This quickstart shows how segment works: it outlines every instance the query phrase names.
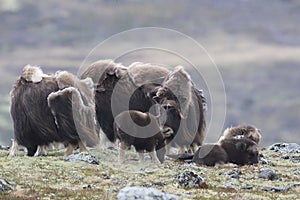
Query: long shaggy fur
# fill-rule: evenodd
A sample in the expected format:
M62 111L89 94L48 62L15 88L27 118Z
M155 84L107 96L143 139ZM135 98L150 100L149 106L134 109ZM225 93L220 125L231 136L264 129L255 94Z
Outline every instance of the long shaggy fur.
M44 77L40 80L32 77L40 76L40 69L38 68L26 66L23 70L23 74L16 82L11 93L11 103L10 112L13 120L15 141L19 144L26 147L28 151L28 156L33 156L37 149L37 145L47 145L54 141L59 141L62 139L58 133L56 124L50 109L47 103L47 98L50 93L58 90L58 86L54 77ZM33 80L39 80L39 82L33 82ZM34 71L38 72L36 75Z
M175 101L177 105L180 105L174 113L167 116L168 126L172 128L175 132L180 132L180 136L175 143L180 146L189 146L191 143L199 145L203 142L205 125L204 112L204 98L202 92L196 89L189 75L184 71L182 67L178 67L172 72L162 67L156 65L140 63L133 63L127 69L122 65L109 60L105 60L96 62L86 69L80 77L83 79L87 77L91 77L95 84L95 93L96 113L97 119L104 133L111 142L116 141L116 136L113 131L113 127L114 117L124 111L131 110L137 110L143 112L153 112L149 109L158 102L164 106L162 101L156 101L152 98L157 95L158 90L162 91L165 89L170 91L169 87L175 92L169 99ZM163 99L168 99L168 97L162 95ZM176 126L181 123L180 128ZM182 116L186 117L183 120Z
M206 144L201 146L197 151L193 157L192 161L199 164L205 164L203 165L213 166L217 164L232 163L240 165L250 164L254 164L258 163L258 152L259 152L257 144L251 140L247 138L237 139L231 138L229 139L225 139L220 142L220 144Z
M89 78L82 80L80 80L72 74L68 72L64 71L56 73L56 80L58 84L60 90L56 92L51 93L48 97L48 104L56 120L60 134L63 135L65 140L71 144L76 145L80 139L84 140L90 146L94 146L99 143L98 135L97 135L95 123L95 109L93 87L93 81Z
M11 103L10 112L13 120L14 128L14 140L17 145L21 145L27 148L27 152L28 156L33 156L36 152L38 147L47 146L53 142L59 142L73 144L77 143L79 139L78 132L80 132L80 136L89 143L93 145L98 142L95 131L95 105L93 99L93 85L91 80L79 80L73 75L67 72L58 73L54 76L45 75L39 67L26 65L23 70L22 76L18 78L11 93ZM80 119L75 128L74 118ZM75 105L76 112L71 112ZM15 154L14 150L11 154Z
M219 142L219 144L222 140L232 138L245 137L252 140L253 141L257 144L259 144L261 137L260 130L253 126L247 125L239 125L239 126L228 128L224 131L223 135L220 137Z
M169 73L162 84L162 86L157 88L156 97L154 97L162 106L166 108L168 118L165 125L171 127L175 133L170 145L174 146L187 147L192 146L194 151L196 151L197 146L201 145L204 139L205 133L205 117L204 115L206 102L201 91L196 88L187 72L181 67L176 67L173 72Z

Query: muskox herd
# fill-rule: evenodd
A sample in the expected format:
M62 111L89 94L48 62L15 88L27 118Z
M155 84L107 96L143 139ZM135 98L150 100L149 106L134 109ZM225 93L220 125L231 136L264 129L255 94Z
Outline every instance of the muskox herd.
M78 76L65 71L59 71L54 74L45 74L39 67L27 65L23 69L22 75L18 78L11 92L11 104L10 111L14 126L14 136L13 143L9 156L16 156L19 146L26 147L28 156L45 154L48 146L55 143L61 143L67 148L65 155L71 155L74 149L78 148L82 151L87 151L86 146L103 146L106 141L118 144L119 160L122 164L125 159L125 151L133 146L139 154L139 161L143 161L145 152L149 152L153 161L163 163L166 153L170 154L170 148L178 148L178 154L183 154L188 151L193 153L193 161L200 164L213 165L220 163L252 164L258 162L258 144L261 137L258 129L252 126L242 126L226 129L223 135L216 144L203 144L205 133L205 119L206 101L201 90L197 88L189 75L182 66L177 66L171 71L158 65L136 62L127 67L111 60L101 60L92 64Z

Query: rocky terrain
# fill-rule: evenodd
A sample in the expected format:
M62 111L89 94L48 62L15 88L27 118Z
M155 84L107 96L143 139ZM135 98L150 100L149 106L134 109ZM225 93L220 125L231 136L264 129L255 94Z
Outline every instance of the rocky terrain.
M36 157L26 157L22 151L18 157L7 157L8 152L5 148L0 151L0 199L117 199L142 199L146 196L151 199L268 199L300 199L300 147L296 144L278 144L262 149L259 165L241 166L229 165L210 167L184 162L176 162L168 158L164 164L152 164L148 157L144 164L138 163L136 153L131 151L126 154L126 164L120 165L117 161L117 150L113 149L99 150L91 149L90 154L84 153L76 153L66 158L63 157L63 150L50 151L48 156Z

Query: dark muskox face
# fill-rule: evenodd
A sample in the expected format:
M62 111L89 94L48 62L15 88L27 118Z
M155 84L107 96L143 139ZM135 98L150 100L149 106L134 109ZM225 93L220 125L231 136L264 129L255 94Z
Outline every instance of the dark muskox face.
M232 138L228 139L225 139L221 141L221 146L227 153L229 162L234 163L240 165L250 164L254 164L258 163L258 155L259 153L257 144L251 140L247 138L235 139L236 138Z

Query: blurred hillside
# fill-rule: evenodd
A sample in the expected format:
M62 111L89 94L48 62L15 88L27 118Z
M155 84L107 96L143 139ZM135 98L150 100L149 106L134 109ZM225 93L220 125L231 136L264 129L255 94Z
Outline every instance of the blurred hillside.
M13 131L11 120L9 114L9 93L15 80L20 73L23 66L27 64L40 65L46 73L65 69L75 73L92 48L112 35L129 29L147 26L165 27L179 31L192 37L205 47L217 65L223 77L227 98L227 110L224 128L228 126L240 124L252 124L262 129L263 138L262 146L278 141L295 142L300 142L300 97L299 93L300 77L300 2L296 0L270 0L262 1L256 0L250 1L246 0L214 1L207 0L195 1L141 1L137 0L117 1L76 0L72 1L66 1L0 0L0 92L1 96L0 105L0 144L9 144ZM178 65L177 61L158 55L151 55L147 58L138 55L132 59L137 61L166 59L172 65ZM168 42L179 49L189 52L189 47L177 41L166 41L159 36L153 36L159 42L163 43ZM122 46L117 44L98 57L100 58L114 58L114 52ZM203 56L203 62L196 63L201 70L209 72L208 64ZM199 88L203 88L205 93L209 93L207 88L201 85L201 81L195 80ZM208 133L207 141L213 142L210 136L216 133ZM192 55L200 58L204 55Z

